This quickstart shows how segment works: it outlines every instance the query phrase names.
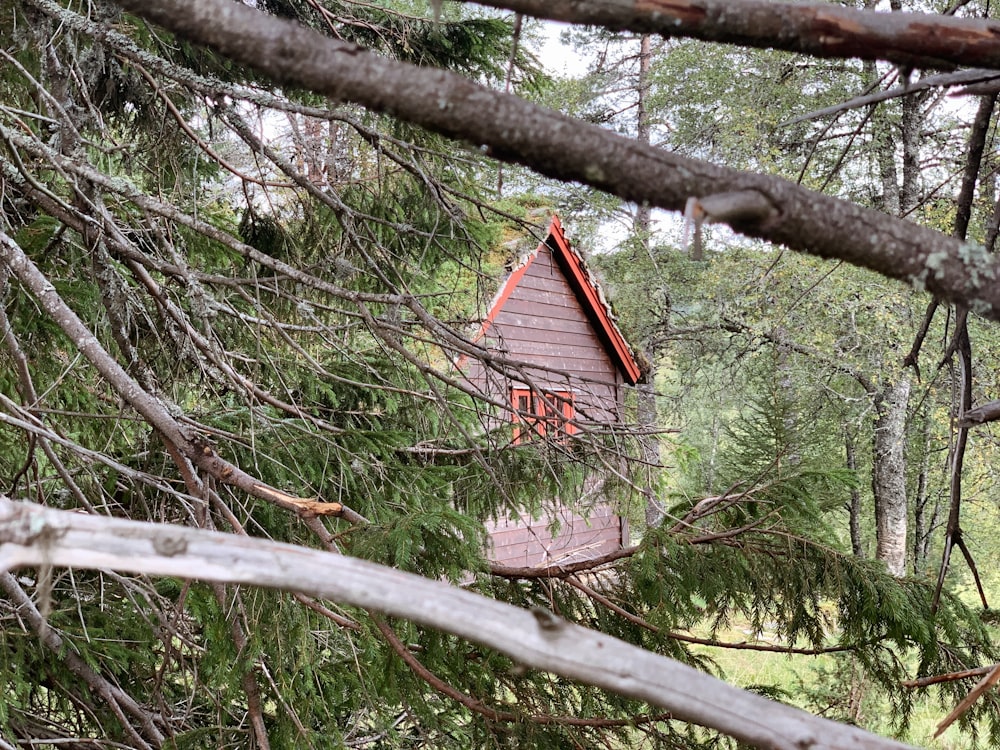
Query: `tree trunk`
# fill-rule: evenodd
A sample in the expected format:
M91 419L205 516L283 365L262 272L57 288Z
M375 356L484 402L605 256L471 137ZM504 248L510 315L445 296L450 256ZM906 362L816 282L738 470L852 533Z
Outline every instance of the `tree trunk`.
M638 387L638 421L648 433L644 435L642 449L645 462L646 481L643 488L646 496L645 519L648 527L658 526L663 520L665 510L657 495L660 460L660 441L655 432L659 423L657 411L656 378L659 349L654 332L649 341L643 342L643 348L647 351L650 363L646 383ZM637 139L644 144L650 144L650 128L647 104L651 58L651 36L645 33L640 39L639 67L636 84L637 100ZM636 208L634 231L637 237L639 250L651 256L650 232L651 228L651 206L647 203L639 203Z
M922 450L914 504L913 567L914 575L919 575L926 561L929 551L931 535L936 524L939 510L938 501L931 506L928 485L930 469L930 431L929 422L925 417L923 421L922 440Z
M907 533L908 508L906 490L905 434L907 410L911 385L908 376L902 375L897 382L889 381L877 396L873 459L873 487L876 517L877 559L883 561L892 575L902 577L906 571ZM901 99L902 123L900 138L902 150L902 186L897 181L896 158L894 138L881 108L876 110L874 120L882 138L878 152L879 165L885 192L885 211L904 217L917 203L919 196L919 154L922 117L919 98L912 96ZM902 10L901 0L890 0L891 11L898 12ZM902 69L899 76L904 83L909 79L910 72ZM866 63L866 73L874 71L874 66L869 70Z
M651 38L650 34L643 34L640 39L639 64L637 82L637 141L649 145L651 141L651 132L648 108L649 78L652 55L651 46ZM634 230L647 250L649 249L649 234L651 226L651 206L647 203L638 203L634 224Z
M860 558L864 557L864 550L861 537L861 494L857 487L851 487L849 509L849 524L852 552L854 556ZM854 472L857 468L854 440L854 436L848 431L845 435L845 444L847 468Z
M895 153L895 143L887 118L878 105L872 105L872 116L875 157L878 165L882 191L876 202L876 207L889 214L896 216L900 214L901 203ZM875 63L867 60L863 65L863 79L868 86L874 85L879 79Z
M884 562L892 576L905 576L907 540L907 510L905 456L904 452L906 415L910 391L910 379L902 375L899 380L886 386L877 400L873 458L873 487L876 517L877 559Z
M665 509L658 496L659 483L658 478L660 467L660 441L655 431L658 427L657 400L654 378L656 369L653 365L649 374L650 381L639 386L637 390L638 399L637 418L644 432L642 440L645 480L643 484L643 492L645 496L645 520L648 528L660 526L665 515Z

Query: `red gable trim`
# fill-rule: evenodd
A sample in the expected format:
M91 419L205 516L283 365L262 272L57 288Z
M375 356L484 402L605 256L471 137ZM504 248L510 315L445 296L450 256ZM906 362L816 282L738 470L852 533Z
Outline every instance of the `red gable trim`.
M633 356L632 351L611 315L609 310L593 280L583 265L583 258L572 250L564 234L558 217L554 215L549 230L549 236L554 240L557 260L567 273L570 283L610 345L610 352L630 384L636 384L641 376L641 369Z
M541 244L536 250L524 259L521 265L508 276L494 297L487 314L479 330L472 340L477 342L484 337L500 312L513 291L517 287L528 268L536 257Z
M630 347L613 319L593 280L583 265L583 258L572 250L563 232L559 217L554 215L550 224L546 240L536 248L506 280L495 297L479 331L473 340L477 341L485 335L543 245L549 247L587 313L608 345L609 353L630 384L636 384L641 376L641 369L635 360Z

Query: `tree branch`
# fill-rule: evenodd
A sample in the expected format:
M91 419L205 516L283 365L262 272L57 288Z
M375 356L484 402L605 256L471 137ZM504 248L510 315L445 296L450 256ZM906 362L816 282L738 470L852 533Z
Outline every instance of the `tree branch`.
M1000 665L996 665L969 693L955 708L948 716L939 723L933 736L937 738L956 720L976 702L983 693L1000 681Z
M827 258L838 258L929 291L947 301L964 303L983 315L1000 320L1000 266L981 249L929 229L805 189L786 180L723 168L651 147L475 83L455 74L388 60L299 25L264 14L245 5L221 0L163 0L153 3L137 0L121 0L120 5L189 39L208 46L287 85L301 86L340 100L350 101L481 147L497 159L525 165L553 179L581 182L637 203L680 212L689 199L737 191L757 191L774 207L765 220L733 220L726 222L738 232Z
M977 84L995 86L1000 78L1000 71L985 69L976 69L926 76L905 85L861 95L831 106L786 120L781 125L786 126L809 120L830 116L848 110L871 105L899 97L914 95L922 91L937 87L944 88L962 85L970 87ZM958 93L971 94L975 91L964 89Z
M0 232L0 260L33 295L45 311L123 399L144 417L161 436L175 446L196 466L222 482L236 487L250 495L270 502L303 517L318 515L341 515L345 510L343 504L321 502L315 498L299 498L270 487L223 458L209 442L199 435L190 435L173 416L164 403L140 386L101 345L94 335L64 301L51 283L8 234Z
M888 13L842 7L823 3L797 3L768 0L544 0L476 0L481 4L551 20L674 37L685 37L740 46L784 50L824 58L852 58L887 61L914 67L944 68L957 66L1000 68L1000 22L917 13Z
M995 668L1000 665L994 664L987 666L979 667L971 669L919 678L912 680L902 681L900 684L905 687L912 688L921 688L945 682L955 681L972 677L980 677L989 673Z
M102 698L119 720L123 729L137 748L149 750L162 744L164 736L156 725L157 720L163 723L163 718L148 711L138 704L132 697L110 682L86 662L50 625L14 577L0 564L0 585L42 643L65 663L66 667L85 683L89 689ZM142 734L128 718L128 714L132 716L142 729ZM3 547L0 545L0 560L3 560ZM79 514L63 512L70 516ZM0 503L10 503L1 499Z
M443 583L353 558L285 544L194 529L70 513L0 498L0 570L39 564L101 569L109 568L139 573L255 585L297 591L408 619L503 652L520 663L647 702L671 712L674 718L717 729L747 744L781 750L840 748L905 748L903 744L821 718L738 689L687 666L553 616L543 622L532 613Z

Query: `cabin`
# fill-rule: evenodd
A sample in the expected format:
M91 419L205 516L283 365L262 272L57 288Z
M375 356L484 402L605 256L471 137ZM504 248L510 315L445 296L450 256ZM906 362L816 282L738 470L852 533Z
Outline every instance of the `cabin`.
M522 364L517 380L504 376L476 361L464 367L466 378L482 393L511 407L505 416L514 422L513 439L515 443L543 436L569 443L579 431L623 421L625 385L635 385L643 375L635 354L617 326L611 308L582 257L568 242L558 217L553 217L540 244L513 264L490 305L474 341L486 349ZM558 502L542 518L523 516L488 523L491 545L487 555L492 561L513 566L540 566L600 556L628 544L627 524L602 497L600 477L592 477L585 485L584 498L574 498L575 511ZM554 537L550 530L556 520L560 529Z

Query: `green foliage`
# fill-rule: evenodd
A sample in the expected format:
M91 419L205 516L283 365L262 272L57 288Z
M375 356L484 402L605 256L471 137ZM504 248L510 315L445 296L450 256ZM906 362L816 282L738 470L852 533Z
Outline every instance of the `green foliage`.
M930 691L900 690L900 681L992 663L993 635L975 611L947 592L937 612L932 612L933 585L922 579L900 581L887 575L882 564L852 556L844 510L853 491L861 494L867 508L870 412L862 380L879 385L893 359L904 355L906 322L919 316L899 290L846 269L732 245L711 256L707 263L693 263L679 253L656 248L648 255L630 249L597 258L610 282L623 324L670 343L661 381L662 405L686 428L671 451L671 504L663 528L646 533L641 552L631 560L631 579L620 599L645 604L636 611L665 630L707 631L708 640L732 641L734 633L803 649L838 650L796 667L809 707L888 733L905 731L931 691L945 713L961 699L970 684L947 683ZM916 419L911 434L910 487L915 494L921 470L929 493L942 492L945 477L921 467L920 455L935 456L947 437L938 430L944 414L937 412L923 438ZM995 732L995 713L984 703L973 720L985 734ZM844 429L852 433L860 472L846 470ZM921 396L923 409L937 410L938 385L929 382ZM759 687L780 691L790 687L787 670ZM649 299L666 299L660 319L649 316ZM706 646L710 658L727 651ZM742 667L754 675L752 658Z
M662 484L669 513L616 568L573 578L499 578L487 567L484 522L586 496L597 472L609 474L603 489L626 513L642 499L633 438L619 433L511 447L511 426L495 427L490 407L469 396L453 364L505 261L505 244L547 205L569 210L583 238L597 236L619 201L576 189L539 188L516 169L504 172L509 196L495 196L501 174L477 153L406 124L305 92L281 90L211 51L193 47L98 2L87 6L88 19L112 26L163 62L142 71L108 39L78 32L31 6L0 6L0 39L29 75L9 64L0 75L3 132L36 139L36 150L0 145L4 178L0 222L112 357L199 442L267 486L295 496L345 504L365 520L303 519L190 467L122 397L129 389L100 376L38 302L5 273L1 298L17 345L0 349L3 414L36 426L0 425L2 491L50 506L173 524L205 526L308 546L330 537L340 552L465 586L523 607L537 607L723 676L721 653L735 630L795 652L821 651L834 665L804 686L814 706L830 707L838 690L864 682L901 727L913 711L914 697L897 689L901 679L995 661L992 633L964 598L946 592L935 613L927 580L890 578L879 563L851 556L843 509L852 491L866 493L872 392L893 375L923 301L866 275L721 239L705 226L706 262L692 262L686 251L629 236L618 253L596 257L629 337L662 353L660 412L685 433L664 450L673 466ZM36 745L60 736L135 746L144 721L110 703L91 675L123 689L173 748L252 747L258 717L274 747L497 748L715 747L725 742L708 732L648 714L648 706L523 669L504 656L407 622L391 622L406 659L367 613L273 591L101 573L22 570L8 580L0 607L0 735ZM655 55L647 102L655 131L679 151L791 176L874 203L876 190L841 170L843 152L818 124L784 122L855 92L864 70L791 56L669 41ZM422 4L263 0L260 9L409 63L450 69L494 87L504 86L624 133L635 132L634 39L603 32L585 38L600 54L584 81L549 81L522 40L511 61L513 18L452 7L433 19ZM991 445L979 445L968 481L977 496L988 497L996 481ZM933 376L922 395L927 425L944 423L948 385ZM15 593L32 596L63 645L45 647ZM994 697L967 715L967 729L1000 741ZM271 140L282 159L270 160L230 126L238 115ZM947 436L929 426L924 439L910 430L911 455L935 456ZM919 208L927 224L946 228L954 210L943 200ZM860 470L846 470L844 430L859 437ZM753 690L778 699L791 697L790 685L757 680ZM967 685L955 682L940 689L942 705L954 704ZM996 360L996 336L976 329L983 351ZM70 168L81 162L109 179L82 178ZM981 502L972 512L990 529L994 511ZM862 112L843 121L870 138ZM192 74L209 79L211 93L186 85ZM30 397L16 348L22 350L35 397ZM988 372L980 382L984 398L996 388ZM123 181L151 199L137 202ZM900 122L893 103L883 122ZM874 147L856 169L872 167ZM928 477L913 468L910 486Z

